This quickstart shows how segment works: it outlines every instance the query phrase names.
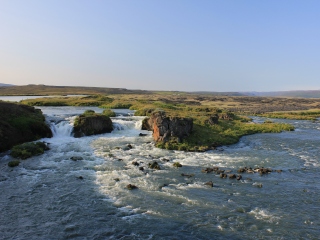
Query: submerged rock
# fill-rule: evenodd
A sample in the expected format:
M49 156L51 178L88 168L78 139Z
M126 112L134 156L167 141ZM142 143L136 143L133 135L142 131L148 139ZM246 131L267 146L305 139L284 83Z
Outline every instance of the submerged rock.
M194 177L194 174L186 174L182 173L181 176L189 178Z
M73 156L69 158L74 161L82 160L84 159L80 156Z
M20 163L21 162L17 160L13 160L13 161L8 162L8 166L11 167L15 167L19 165Z
M207 182L203 185L206 185L212 187L213 187L213 182L211 181Z
M172 166L177 167L182 167L182 165L178 162L176 162L172 164L174 165Z
M148 164L149 168L157 170L161 170L160 166L156 161Z
M138 187L132 184L129 184L125 187L129 190L133 190L138 188Z
M235 179L237 176L234 174L230 174L228 175L229 179Z
M220 176L220 178L227 178L227 174L221 173Z
M201 172L204 173L208 173L213 172L213 168L205 168L207 169L202 169Z

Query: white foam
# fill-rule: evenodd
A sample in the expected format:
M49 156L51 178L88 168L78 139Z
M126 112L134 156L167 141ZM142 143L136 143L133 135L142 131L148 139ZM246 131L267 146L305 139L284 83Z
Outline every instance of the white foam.
M261 209L257 207L249 212L249 214L253 215L256 219L272 223L275 222L279 221L280 217L270 213L268 210L262 209Z

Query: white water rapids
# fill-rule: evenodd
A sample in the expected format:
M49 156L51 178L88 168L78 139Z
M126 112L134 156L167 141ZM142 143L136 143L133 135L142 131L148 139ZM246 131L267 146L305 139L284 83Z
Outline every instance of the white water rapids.
M118 117L112 119L115 129L112 133L80 138L71 137L73 117L89 108L71 107L41 107L51 123L54 137L50 139L41 139L49 143L50 150L41 155L25 160L17 167L11 169L5 164L12 159L6 155L1 158L0 186L2 191L0 198L1 213L0 220L0 239L227 239L316 239L319 233L320 225L318 214L320 210L319 163L320 124L303 121L286 121L295 125L297 131L278 134L258 134L242 138L239 144L204 153L196 153L155 149L150 132L140 130L143 117L134 117L129 110L117 110ZM237 168L247 166L255 167L260 166L282 169L282 173L273 172L267 175L251 174L242 174L243 180L223 179L213 173L203 174L200 169L216 166L237 173ZM159 163L161 170L152 170L147 165L155 161ZM139 188L131 191L125 187L129 184L134 184ZM183 167L177 168L173 166L173 162L180 162ZM209 181L213 181L214 188L204 184ZM102 112L100 108L92 108L97 112ZM148 134L144 137L139 137L139 133Z

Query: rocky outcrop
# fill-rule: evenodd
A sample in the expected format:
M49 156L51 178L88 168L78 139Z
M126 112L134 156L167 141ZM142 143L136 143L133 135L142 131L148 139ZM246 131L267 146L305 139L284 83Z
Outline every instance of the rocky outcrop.
M226 113L214 114L209 117L205 122L207 124L211 125L215 125L219 123L219 120L223 120L232 121L234 119L235 115L233 113L227 112Z
M49 127L45 122L45 118L40 110L30 106L19 104L0 101L0 152L4 151L9 149L15 145L31 141L34 141L46 137L52 137L52 133Z
M184 138L189 136L192 131L193 127L193 122L192 118L169 117L166 116L165 112L161 111L158 111L151 114L150 118L145 119L143 122L142 129L145 130L153 131L153 137L156 142L162 141L165 142L170 141L171 138L179 139L177 140L180 141Z
M109 117L99 114L93 114L87 115L83 114L79 116L78 116L76 120L75 120L73 132L75 138L86 136L105 133L110 133L113 129L112 121Z

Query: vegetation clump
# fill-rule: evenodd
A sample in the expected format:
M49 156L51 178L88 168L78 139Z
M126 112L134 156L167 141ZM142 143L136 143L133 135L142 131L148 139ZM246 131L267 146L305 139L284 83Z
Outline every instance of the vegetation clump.
M52 133L50 129L45 122L45 118L42 114L41 110L28 106L20 104L6 102L0 101L0 152L7 150L11 148L15 145L20 144L26 142L34 141L44 137L52 137Z
M149 168L156 170L161 170L160 166L156 161L148 164Z
M8 161L8 166L11 167L15 167L19 165L20 163L20 161L18 160L14 160L9 162Z
M113 111L109 109L105 109L102 114L108 117L116 117L116 113Z
M314 121L320 118L320 110L312 110L308 111L302 111L276 112L265 113L261 114L256 114L259 116L270 118L290 119L295 120L310 120Z
M31 106L100 106L104 104L108 104L113 102L113 99L104 95L88 95L90 96L69 97L64 96L58 97L45 97L34 99L30 99L22 100L21 103Z
M175 162L174 164L173 162L173 166L179 168L177 167L182 167L182 166L179 162Z
M31 143L26 143L15 146L12 149L10 155L16 158L25 159L26 159L33 156L40 155L44 153L44 151L49 150L48 146L43 142L35 142L37 143L29 142Z

